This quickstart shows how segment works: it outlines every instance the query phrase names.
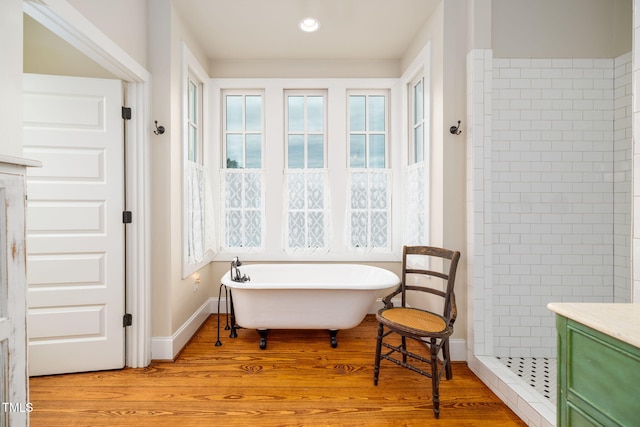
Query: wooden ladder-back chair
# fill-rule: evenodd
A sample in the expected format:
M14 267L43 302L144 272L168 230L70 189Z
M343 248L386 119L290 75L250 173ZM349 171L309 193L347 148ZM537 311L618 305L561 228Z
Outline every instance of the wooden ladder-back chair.
M439 419L439 382L444 371L448 381L452 377L449 338L453 332L453 326L457 313L454 291L455 278L460 252L440 248L424 246L404 246L403 251L402 281L398 289L383 299L386 307L377 311L378 328L374 369L374 385L378 384L381 358L431 378L434 417ZM433 302L429 300L429 309L409 307L407 303L407 291L427 293L430 300L434 294L441 303L441 309L431 309ZM407 337L427 346L431 355L427 358L407 350ZM391 299L401 293L401 307L394 307ZM426 371L413 365L417 362L430 365L430 370ZM385 341L392 334L397 334L394 342ZM419 265L408 264L407 260L420 261ZM433 270L441 263L444 265L442 271ZM446 268L447 259L449 265L448 274ZM441 352L442 360L438 359Z

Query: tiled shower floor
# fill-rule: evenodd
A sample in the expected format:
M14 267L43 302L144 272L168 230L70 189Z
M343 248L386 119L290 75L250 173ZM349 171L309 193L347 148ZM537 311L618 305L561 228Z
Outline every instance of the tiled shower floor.
M555 404L556 402L556 368L557 364L555 358L523 357L498 357L497 359L506 366L513 372L520 377L528 384L533 387L543 396Z

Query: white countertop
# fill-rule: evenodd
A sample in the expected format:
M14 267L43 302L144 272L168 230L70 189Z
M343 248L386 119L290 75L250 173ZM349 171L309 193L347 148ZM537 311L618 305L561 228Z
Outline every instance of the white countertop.
M33 167L41 167L42 163L40 161L22 158L3 155L0 155L0 164L4 164L20 166Z
M640 348L640 304L608 303L550 303L546 306L553 312L587 326L598 331L634 346Z

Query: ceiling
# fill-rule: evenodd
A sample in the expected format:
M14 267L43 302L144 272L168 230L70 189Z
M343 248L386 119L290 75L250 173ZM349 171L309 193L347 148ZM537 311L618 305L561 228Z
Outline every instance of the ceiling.
M291 59L324 60L328 59L375 60L400 59L435 9L442 0L179 0L173 2L174 8L202 47L206 55L212 60L275 59ZM320 29L314 33L304 33L298 29L298 21L311 15L320 21Z

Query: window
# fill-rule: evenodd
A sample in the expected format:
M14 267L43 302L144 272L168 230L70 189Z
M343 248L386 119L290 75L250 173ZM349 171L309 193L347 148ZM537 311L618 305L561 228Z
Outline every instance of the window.
M183 267L182 276L186 277L201 268L213 258L214 236L213 208L212 203L209 171L204 149L205 133L205 124L202 118L206 115L207 104L204 96L206 84L208 77L191 52L183 45L183 188Z
M223 246L228 249L241 250L261 249L264 244L264 185L263 162L263 124L264 118L262 93L251 91L225 91L223 95L223 143L224 160L222 177L224 206Z
M404 228L404 244L409 245L423 245L428 243L427 202L427 193L428 188L426 180L425 139L428 135L425 104L424 77L420 76L409 84L409 108L410 126L409 157L406 175L405 196L406 204L404 208L405 215Z
M387 95L383 94L374 95L356 94L351 90L349 97L349 106L348 110L349 116L349 168L385 168L387 161L386 157L387 149Z
M194 265L203 261L206 247L205 236L205 202L206 171L202 162L202 129L200 125L200 118L202 114L202 89L203 85L191 72L188 76L187 113L186 117L187 137L187 158L184 165L187 179L187 214L186 218L187 228L187 256L190 264Z
M424 112L424 79L420 78L415 82L411 84L411 110L412 128L411 141L412 141L410 153L410 164L418 163L424 161L424 125L425 121Z
M328 176L326 168L326 93L322 91L285 91L286 119L285 125L286 151L286 175L284 192L286 199L286 214L284 230L284 245L286 252L301 250L309 252L329 250L329 193Z
M267 78L261 79L212 78L211 102L220 107L220 112L211 117L219 148L212 153L221 172L212 178L220 197L214 198L221 225L219 261L226 261L244 251L246 261L397 261L402 241L402 188L403 154L408 143L399 139L404 133L398 128L403 112L389 108L391 104L401 105L403 88L398 79L367 79L335 78L325 79ZM356 197L359 203L350 204ZM352 240L352 223L355 229Z
M240 94L226 93L224 97L225 107L224 111L226 167L230 169L243 168L262 169L262 126L263 119L262 94Z
M188 143L187 156L188 160L202 165L202 154L203 150L202 139L202 129L200 125L200 119L202 116L202 105L201 101L202 95L202 85L193 74L189 74L187 86L188 85L187 132Z
M372 92L350 91L348 98L348 169L347 214L347 246L351 248L376 248L390 250L391 242L391 169L386 169L388 162L388 112L387 102L388 96L386 92Z
M287 97L287 169L321 169L325 167L325 97L324 93L314 94L301 94L294 92L288 92Z

